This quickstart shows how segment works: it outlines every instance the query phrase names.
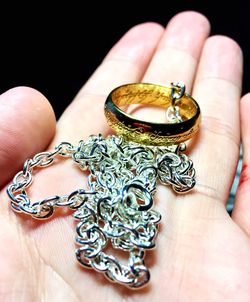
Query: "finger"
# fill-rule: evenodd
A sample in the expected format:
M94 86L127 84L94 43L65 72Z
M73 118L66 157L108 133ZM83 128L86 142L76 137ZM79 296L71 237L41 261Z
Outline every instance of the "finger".
M43 95L34 89L26 87L18 87L7 91L0 96L0 110L1 114L0 125L0 186L2 187L20 167L22 163L36 152L43 150L49 143L54 135L55 129L55 116L52 107Z
M192 86L197 66L204 42L209 35L210 27L208 20L202 15L196 12L182 12L173 17L167 25L166 30L159 43L154 56L147 70L143 79L143 82L154 83L158 83L163 85L167 85L174 81L182 80L185 83L187 91L190 91ZM131 105L128 111L138 118L165 123L165 114L163 114L164 109L154 106Z
M200 61L193 91L193 95L200 105L202 114L202 122L199 134L198 139L194 141L195 145L192 155L197 169L197 185L196 190L200 190L203 194L226 203L234 176L238 158L240 137L239 124L239 102L241 93L242 71L242 53L240 48L236 42L229 38L222 36L215 36L208 39L205 44Z
M104 102L107 95L111 90L117 86L130 82L135 82L140 81L151 58L155 50L157 44L163 32L163 28L159 25L154 23L147 23L136 26L127 32L120 41L116 44L90 79L83 87L75 99L62 116L58 124L58 133L56 137L56 141L65 140L76 142L91 134L95 134L100 132L105 134L105 129L108 129L103 112Z
M157 48L157 50L147 70L143 80L145 82L159 83L165 85L170 83L170 82L182 80L186 85L188 90L190 90L192 85L197 65L204 42L208 36L210 31L210 26L208 21L202 14L195 12L182 12L173 17L168 24L165 32Z
M239 184L236 195L235 200L234 208L232 213L232 217L237 224L250 236L250 131L249 127L250 121L250 94L246 94L243 98L242 97L240 110L241 112L241 129L243 149L243 165Z

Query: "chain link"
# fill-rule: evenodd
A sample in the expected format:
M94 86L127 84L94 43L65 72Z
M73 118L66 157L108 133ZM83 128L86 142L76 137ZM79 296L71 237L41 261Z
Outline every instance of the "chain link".
M97 271L102 272L109 279L132 288L137 288L146 284L150 278L149 271L144 262L145 251L154 248L156 236L161 215L152 209L154 196L158 181L165 185L170 185L174 191L181 193L192 189L195 183L195 172L191 161L182 153L185 149L185 145L166 147L149 147L130 142L124 141L121 137L113 135L105 138L101 135L89 136L87 141L80 141L77 147L65 142L61 143L53 151L39 153L24 163L23 170L17 173L7 190L11 203L12 208L16 211L25 213L41 219L50 217L54 212L55 208L66 206L75 211L74 216L78 221L76 228L76 243L80 246L76 251L77 260L85 267L91 267ZM28 196L26 191L33 181L33 171L35 167L43 168L52 164L57 157L64 157L71 158L79 165L80 169L89 171L88 180L88 186L89 190L79 189L68 195L60 196L53 196L40 201L32 202ZM111 255L107 252L107 248L110 243L114 249L119 249L128 252L128 260L126 266L118 258Z

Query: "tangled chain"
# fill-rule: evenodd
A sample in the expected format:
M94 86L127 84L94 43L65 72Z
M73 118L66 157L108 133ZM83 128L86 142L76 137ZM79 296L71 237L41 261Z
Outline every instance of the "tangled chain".
M38 218L47 218L52 215L56 207L67 206L74 211L74 217L79 220L76 229L77 234L76 241L79 247L76 252L77 259L84 267L91 267L98 271L103 273L111 280L133 288L141 287L149 281L150 275L144 261L145 251L154 247L156 234L161 217L159 213L151 209L158 179L163 185L169 185L178 193L190 190L195 184L195 171L190 160L182 152L185 148L184 144L168 147L149 147L130 142L124 141L121 137L113 135L105 138L101 135L89 136L87 141L80 141L79 145L75 147L68 143L62 143L51 152L43 152L26 161L22 171L17 173L7 191L11 201L11 205L15 211L24 212ZM80 169L89 171L88 180L88 190L80 189L68 195L52 197L32 203L25 190L32 182L33 167L45 167L51 164L57 156L70 157L79 165ZM108 253L109 245L114 249L126 251L129 255L127 264L123 264L118 258Z

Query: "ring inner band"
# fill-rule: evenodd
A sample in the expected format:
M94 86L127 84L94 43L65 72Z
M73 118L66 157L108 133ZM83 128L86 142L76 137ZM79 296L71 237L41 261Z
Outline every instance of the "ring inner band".
M159 106L166 109L170 107L172 102L171 93L172 88L159 85L140 83L136 84L130 84L121 86L112 91L107 98L105 105L105 113L109 125L120 135L129 140L143 144L150 145L164 145L177 144L187 140L193 136L198 130L200 121L200 109L196 101L190 96L186 94L180 99L176 101L182 121L178 123L165 123L155 123L137 119L123 111L121 107L132 104L142 104Z

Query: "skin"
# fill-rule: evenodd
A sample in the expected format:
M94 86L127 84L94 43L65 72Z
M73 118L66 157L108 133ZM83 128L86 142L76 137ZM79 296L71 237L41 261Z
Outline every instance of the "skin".
M209 36L209 23L205 17L195 12L184 12L175 16L164 30L160 25L152 23L141 24L131 29L111 50L98 69L83 87L56 124L53 110L44 96L30 88L18 87L8 91L0 96L0 182L2 189L0 196L0 301L141 301L218 301L250 301L250 161L250 94L241 99L242 67L242 52L236 42L225 36ZM81 268L76 261L74 253L75 222L69 212L57 212L50 220L42 221L14 213L10 208L6 192L6 186L16 172L20 170L25 159L48 148L50 150L61 141L69 141L74 144L92 134L102 133L106 135L111 133L103 114L103 105L106 95L115 87L124 83L141 81L166 84L179 79L186 83L188 92L199 102L202 113L202 124L198 135L189 142L187 151L194 163L197 173L197 185L190 194L176 196L169 187L159 186L154 208L162 213L162 220L155 250L147 253L146 262L151 272L151 280L148 286L138 291L132 291L121 286L111 284L101 274ZM86 183L86 177L68 160L63 160L52 166L37 173L29 192L34 200L57 194L66 194ZM240 141L240 131L243 143L244 167L232 217L227 214L225 207L236 168ZM138 108L134 114L145 119L153 116L157 119L163 113L151 108Z

